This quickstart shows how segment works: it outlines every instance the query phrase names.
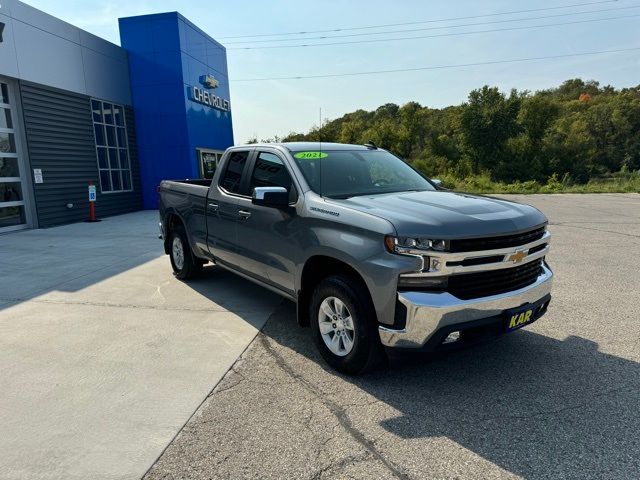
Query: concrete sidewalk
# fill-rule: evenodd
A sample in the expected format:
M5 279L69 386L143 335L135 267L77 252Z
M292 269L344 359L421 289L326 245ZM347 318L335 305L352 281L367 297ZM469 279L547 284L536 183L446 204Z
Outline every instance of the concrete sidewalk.
M214 267L207 267L202 278L188 283L175 280L157 235L157 212L140 212L107 219L97 224L77 224L50 229L26 231L0 236L0 390L0 479L47 478L91 478L132 479L141 477L253 338L281 299L275 295Z

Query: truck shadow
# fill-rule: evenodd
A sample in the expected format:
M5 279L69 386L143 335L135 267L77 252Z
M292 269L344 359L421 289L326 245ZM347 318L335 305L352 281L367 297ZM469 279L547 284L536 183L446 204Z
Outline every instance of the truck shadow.
M428 444L408 440L432 437L445 437L494 464L523 478L638 478L640 470L640 370L638 363L598 351L597 343L575 336L559 340L522 329L494 342L447 354L395 354L386 370L358 377L341 376L346 388L356 387L390 407L377 423L385 430L403 440L402 447L419 459L423 448L430 448ZM265 326L262 332L274 341L320 364L328 375L337 375L323 365L306 329L297 328L294 305L286 302ZM394 418L387 418L390 409L401 413ZM358 415L357 410L349 409L349 415ZM546 321L554 321L550 313Z

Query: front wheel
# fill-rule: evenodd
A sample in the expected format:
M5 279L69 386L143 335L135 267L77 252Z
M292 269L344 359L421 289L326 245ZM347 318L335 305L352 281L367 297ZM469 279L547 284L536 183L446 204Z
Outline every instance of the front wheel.
M372 370L381 365L385 357L377 330L375 312L366 288L359 279L341 275L325 278L315 289L310 304L310 322L314 340L324 359L333 367L339 371L350 374L357 374Z
M196 260L192 254L186 233L182 227L176 227L171 233L169 241L170 243L170 259L175 277L179 279L184 280L194 277L202 270L202 263Z

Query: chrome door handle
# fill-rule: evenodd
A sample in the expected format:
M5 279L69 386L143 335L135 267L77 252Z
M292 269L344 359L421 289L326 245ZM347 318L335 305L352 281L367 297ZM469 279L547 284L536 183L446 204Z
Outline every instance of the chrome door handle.
M214 211L218 211L219 207L219 205L214 203L208 203L208 206L209 210Z
M238 214L241 218L246 220L247 219L251 216L251 211L241 210L237 212L239 213Z

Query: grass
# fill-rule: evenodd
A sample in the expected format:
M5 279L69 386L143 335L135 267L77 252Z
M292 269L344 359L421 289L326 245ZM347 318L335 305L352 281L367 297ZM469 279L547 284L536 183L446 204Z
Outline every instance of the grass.
M592 179L587 183L583 184L573 183L566 177L560 181L555 174L549 178L545 185L534 180L522 182L506 183L493 181L488 174L477 175L460 179L452 175L432 176L442 180L445 187L457 191L482 194L491 193L529 194L544 193L640 193L640 171L633 172L621 172L608 177Z

